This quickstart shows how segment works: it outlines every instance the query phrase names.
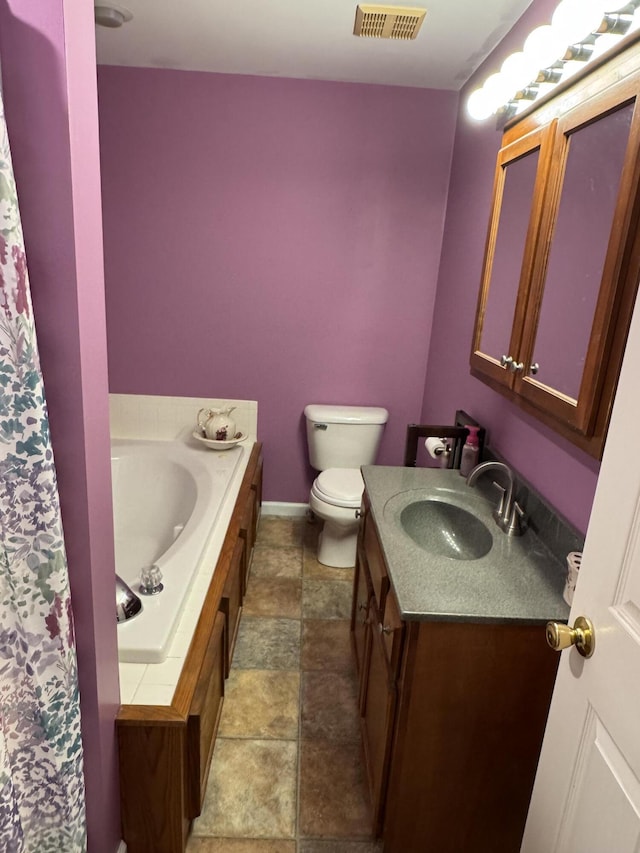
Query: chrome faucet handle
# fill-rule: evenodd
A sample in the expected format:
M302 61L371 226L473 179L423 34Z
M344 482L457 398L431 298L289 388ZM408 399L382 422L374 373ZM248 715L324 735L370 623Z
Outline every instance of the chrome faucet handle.
M509 536L520 536L525 532L526 526L526 518L524 510L520 506L518 502L514 501L508 524L505 528L505 533Z
M507 493L507 489L497 482L493 481L492 485L498 490L499 494L499 505L495 513L496 517L503 520L507 511L506 500Z

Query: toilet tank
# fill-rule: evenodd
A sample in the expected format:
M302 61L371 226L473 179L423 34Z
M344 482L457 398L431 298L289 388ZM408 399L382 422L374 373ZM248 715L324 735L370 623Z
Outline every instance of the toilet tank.
M304 412L307 424L307 436L310 464L320 472L335 467L358 468L362 465L374 463L385 425L388 419L388 410L378 407L366 407L310 404L306 406Z

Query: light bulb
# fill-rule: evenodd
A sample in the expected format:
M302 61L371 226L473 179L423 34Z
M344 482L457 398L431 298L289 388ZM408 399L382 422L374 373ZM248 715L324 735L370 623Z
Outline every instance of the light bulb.
M521 51L509 55L501 67L500 73L510 82L512 91L514 92L522 88L532 81L536 76L539 70L539 65Z
M489 102L493 104L493 111L500 107L514 92L509 80L503 75L498 72L491 75L485 82L482 88L488 98Z
M528 60L536 65L537 69L548 67L563 55L569 42L564 40L563 36L556 31L549 25L543 25L533 30L525 40L523 51Z
M494 111L493 105L489 100L485 91L481 88L471 93L467 101L466 107L469 115L474 119L480 121L485 120L491 116Z
M551 27L558 37L565 42L565 46L574 43L579 42L598 29L603 19L605 12L609 3L604 3L599 0L561 0L552 17Z

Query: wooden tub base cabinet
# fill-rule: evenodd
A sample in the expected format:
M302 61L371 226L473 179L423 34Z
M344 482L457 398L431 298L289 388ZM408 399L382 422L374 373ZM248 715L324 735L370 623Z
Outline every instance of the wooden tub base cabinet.
M359 704L364 758L373 809L373 834L383 839L384 853L467 853L518 853L520 846L559 659L546 647L543 624L402 620L389 580L373 517L366 510L358 547L352 615L352 641L360 685Z
M233 513L182 671L170 706L122 705L116 720L118 742L123 835L129 853L184 853L191 822L201 811L223 702L225 680L229 672L261 507L262 447L255 443L236 501Z

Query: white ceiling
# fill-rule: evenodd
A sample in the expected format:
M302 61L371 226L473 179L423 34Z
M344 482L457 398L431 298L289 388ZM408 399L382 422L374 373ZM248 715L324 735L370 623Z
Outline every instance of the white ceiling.
M223 0L125 0L110 4L133 12L133 19L119 29L96 28L98 62L102 64L162 68L449 89L458 90L517 20L533 0L433 0L398 3L392 1L386 5L425 6L428 12L416 40L396 41L356 37L352 35L357 0ZM110 0L98 0L105 6Z

